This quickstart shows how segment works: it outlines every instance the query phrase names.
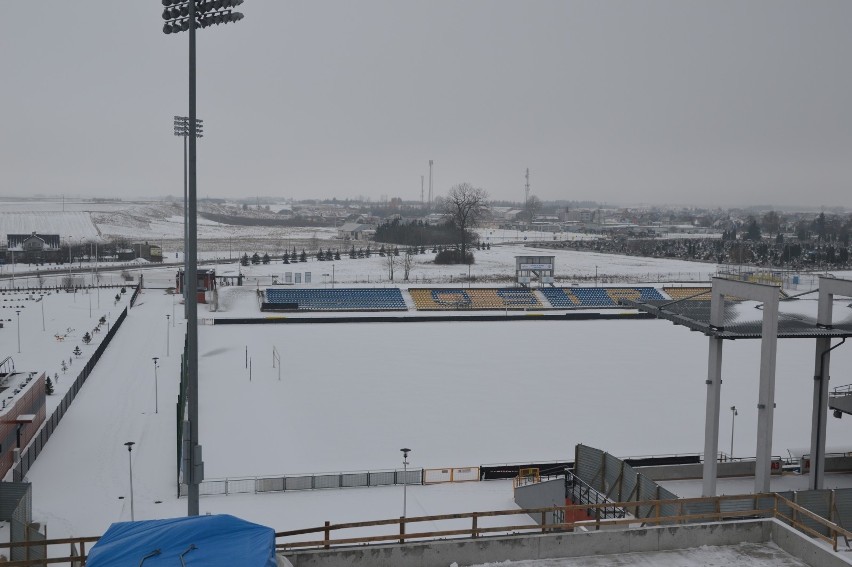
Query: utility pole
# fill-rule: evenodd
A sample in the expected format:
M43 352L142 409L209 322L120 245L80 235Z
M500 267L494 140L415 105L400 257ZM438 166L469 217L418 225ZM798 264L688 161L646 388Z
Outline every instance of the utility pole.
M424 177L425 176L421 175L421 205L425 204L424 203Z
M526 169L526 174L525 179L526 177L525 192L525 199L524 203L525 209L526 209L528 202L530 190L529 177L529 168Z

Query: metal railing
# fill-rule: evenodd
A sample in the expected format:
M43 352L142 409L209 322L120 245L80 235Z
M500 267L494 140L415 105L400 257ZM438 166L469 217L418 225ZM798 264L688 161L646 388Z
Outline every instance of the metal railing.
M577 505L590 505L595 504L594 508L589 508L586 512L588 516L601 519L618 518L622 518L626 517L627 513L624 508L612 506L613 501L602 494L578 477L569 471L565 471L565 480L566 496L570 498L573 503ZM596 505L608 505L610 506L600 507Z

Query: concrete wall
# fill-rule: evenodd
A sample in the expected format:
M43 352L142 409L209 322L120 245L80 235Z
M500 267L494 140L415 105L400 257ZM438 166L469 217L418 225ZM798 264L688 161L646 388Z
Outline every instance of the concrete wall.
M852 471L852 457L828 457L826 459L825 468L826 472L843 472Z
M666 465L639 467L636 468L641 474L654 481L697 479L702 478L703 464L686 464L684 465ZM726 477L755 476L755 461L735 461L718 463L718 478ZM827 457L826 462L826 472L843 472L852 471L852 457ZM783 473L782 469L772 470L772 475L779 475Z
M771 538L780 548L810 565L822 567L847 567L852 564L852 559L848 559L835 553L823 543L809 538L792 528L778 521L771 520ZM839 541L839 550L844 544Z
M682 549L710 545L727 546L743 542L762 543L770 540L774 522L769 520L749 521L645 528L641 529L565 533L541 535L523 535L437 541L422 543L365 546L334 550L315 550L284 554L294 567L445 567L454 562L461 566L490 562L602 555ZM792 549L801 544L795 542L790 534L780 532L791 542L785 543ZM808 553L817 553L804 545L803 550Z
M519 487L514 490L514 501L521 509L530 509L565 505L565 481L563 477L555 479ZM546 513L546 519L547 523L554 523L553 513ZM537 523L541 523L541 514L535 514L530 517Z
M655 481L694 479L700 479L703 475L703 464L687 464L683 465L665 465L641 467L636 469L643 475ZM722 462L718 463L718 471L717 476L721 478L725 477L754 476L755 472L755 461L736 461L732 462ZM779 468L778 475L781 472Z

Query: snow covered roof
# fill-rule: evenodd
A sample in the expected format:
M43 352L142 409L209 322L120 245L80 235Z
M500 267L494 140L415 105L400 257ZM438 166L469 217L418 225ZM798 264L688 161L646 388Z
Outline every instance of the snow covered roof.
M7 245L10 250L22 250L24 242L32 238L36 238L43 241L48 248L59 249L60 245L60 235L56 234L39 234L35 231L28 234L7 234Z
M721 329L710 326L711 302L706 300L679 300L668 301L631 302L639 309L655 316L703 333L707 335L725 339L762 338L762 303L755 301L726 301L724 315L724 325ZM779 305L778 338L852 337L852 307L844 302L834 304L834 313L835 321L831 327L816 326L817 301L804 299L781 300Z
M359 223L344 223L338 230L346 232L358 232L371 229L371 226Z

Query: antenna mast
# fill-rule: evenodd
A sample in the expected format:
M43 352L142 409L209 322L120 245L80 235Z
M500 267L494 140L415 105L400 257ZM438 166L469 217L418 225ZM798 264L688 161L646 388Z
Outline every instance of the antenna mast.
M433 160L429 160L429 191L428 195L429 201L429 208L431 209L432 204L433 200L433 181L432 174Z

